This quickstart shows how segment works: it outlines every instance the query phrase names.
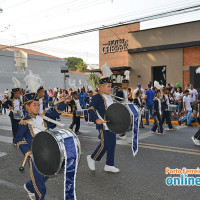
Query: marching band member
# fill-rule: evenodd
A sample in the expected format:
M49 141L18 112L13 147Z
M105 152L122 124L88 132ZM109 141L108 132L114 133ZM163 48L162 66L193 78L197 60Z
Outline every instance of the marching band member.
M80 126L80 116L77 116L76 111L78 111L82 110L79 99L79 95L77 91L73 92L73 98L70 102L70 106L72 107L73 111L73 116L72 123L69 128L72 129L73 129L74 125L76 125L75 132L76 134L80 134L82 132L79 132Z
M161 91L158 89L155 96L154 101L154 107L153 111L154 119L154 123L151 130L151 133L156 134L157 134L156 130L158 129L158 134L162 135L166 135L163 132L163 128L161 116L162 112L161 114L161 99L160 101L161 95Z
M125 102L128 102L128 95L129 79L129 73L130 73L127 69L124 74L125 74L126 77L122 80L122 86L120 90L119 89L115 96L120 97L119 100L117 97L116 100L118 101L122 101L122 100L123 98ZM120 99L121 97L122 99Z
M24 96L24 105L26 109L28 114L21 120L18 129L17 134L15 138L15 142L20 149L24 155L31 155L31 149L32 141L35 135L41 131L37 128L28 124L29 121L32 121L37 124L46 128L54 128L55 126L56 125L52 126L52 123L43 120L43 119L39 114L38 116L39 110L39 98L37 93L36 92L32 92L30 93L26 93ZM25 184L24 183L24 188L27 192L30 199L43 200L44 200L45 195L46 191L45 181L49 178L40 174L37 170L30 156L29 159L29 163L31 178L32 179ZM56 120L66 107L69 101L67 98L66 100L56 105L55 109L47 111L44 115L52 119ZM33 87L30 91L34 91ZM34 90L37 91L37 89ZM37 85L36 86L38 89Z
M169 88L164 88L162 102L162 109L163 113L162 117L162 121L163 125L165 120L166 120L166 124L167 123L170 130L175 130L176 128L172 126L170 115L170 111L168 110L169 100L169 95L168 97L170 90L169 92Z
M124 73L125 77L122 81L122 86L120 90L118 90L115 96L117 101L123 101L123 99L126 103L130 102L128 100L128 96L129 80L129 75L130 73L127 69ZM119 135L119 138L122 139L127 139L127 136L126 138L125 133L123 133ZM120 97L121 98L118 98L116 97Z
M133 103L139 107L141 109L139 110L142 111L143 107L143 103L141 98L142 96L142 92L140 90L136 89L135 91L134 89L135 97L133 101ZM141 116L139 117L141 117L140 124L140 128L145 128L143 124L142 117L142 112L141 112Z
M12 78L14 85L15 83L14 87L11 92L11 96L5 103L5 107L8 109L10 109L9 117L10 117L12 129L13 137L13 144L16 145L16 142L15 144L14 140L16 136L20 120L21 120L21 113L20 115L21 107L21 103L22 105L20 98L21 93L20 90L20 82L14 77ZM19 116L16 116L15 113L17 113L18 111Z
M40 86L37 91L39 99L39 114L43 113L45 111L44 98L44 90L43 86Z
M94 95L88 108L89 114L92 118L93 122L97 123L96 124L96 127L99 131L99 137L102 141L100 143L92 154L87 156L87 160L88 164L90 170L94 171L95 169L95 161L100 161L104 154L107 152L107 155L106 164L104 168L105 171L110 172L116 173L120 170L114 166L114 159L116 143L116 134L110 132L106 124L104 124L103 120L107 109L112 103L113 105L113 100L111 96L110 97L112 83L110 77L112 74L111 70L110 70L106 64L104 65L103 65L101 69L103 74L103 76L99 81L100 86L100 90L99 94Z
M87 108L88 108L90 103L93 96L93 92L94 91L90 90L88 91L88 95L85 100Z

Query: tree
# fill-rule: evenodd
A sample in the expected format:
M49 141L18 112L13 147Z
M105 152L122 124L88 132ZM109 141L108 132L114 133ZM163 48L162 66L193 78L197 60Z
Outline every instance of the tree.
M98 88L99 84L99 76L97 74L93 73L91 73L88 80L88 85L89 85L95 89L96 88Z
M87 65L84 61L80 61L77 65L78 66L76 66L78 71L82 72L87 69Z
M83 62L83 59L82 58L72 57L67 57L69 58L65 58L67 62L66 61L66 66L70 67L68 69L72 71L76 71L77 69L77 65L81 62Z

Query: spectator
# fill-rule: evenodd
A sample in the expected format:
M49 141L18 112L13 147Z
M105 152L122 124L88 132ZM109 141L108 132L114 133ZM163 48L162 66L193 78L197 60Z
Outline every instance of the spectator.
M147 90L145 92L145 96L144 98L146 102L146 109L147 107L146 112L146 121L145 125L149 125L149 111L150 113L150 114L153 118L153 107L154 103L153 101L155 94L155 93L151 88L151 84L148 84L147 86Z
M4 110L4 114L6 114L6 101L8 100L8 96L6 95L4 95L4 97L2 101L2 109Z
M53 97L53 92L51 88L49 88L48 93L49 97Z
M49 95L48 95L46 90L45 89L44 100L45 108L48 108L48 105Z
M181 111L183 106L182 103L183 95L182 88L181 87L177 87L175 94L174 92L175 105L177 105L177 114Z
M138 89L141 93L143 95L145 92L141 85L141 83L140 83L136 85L138 86L137 87Z
M85 92L84 88L81 88L81 92L79 94L79 99L81 107L84 109L86 108L86 104L85 99L87 98L87 94Z
M186 120L187 120L187 126L193 126L191 125L192 113L192 107L191 107L189 94L190 94L189 90L185 90L185 96L183 98L183 106L185 113L185 114L178 122L180 126L182 122Z
M198 93L196 89L195 90L192 84L190 84L190 89L188 89L189 91L189 95L192 109L194 113L194 116L198 115L197 114L197 107Z
M133 102L133 100L131 88L128 88L128 100L129 102Z

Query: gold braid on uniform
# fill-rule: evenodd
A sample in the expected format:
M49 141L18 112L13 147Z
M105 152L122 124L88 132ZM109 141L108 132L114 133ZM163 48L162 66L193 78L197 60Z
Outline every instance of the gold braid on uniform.
M36 184L35 179L33 172L32 163L31 159L29 160L30 162L30 173L33 185L35 190L39 197L40 200L42 197L42 195L39 190Z
M29 120L22 120L18 123L21 125L28 125L28 122L33 120L31 119L27 119Z
M97 153L96 154L93 159L96 160L99 155L102 151L104 147L104 138L103 131L104 130L100 129L101 139L101 146Z
M25 141L21 141L17 143L17 144L18 149L20 145L24 144L28 144L27 141L23 140Z

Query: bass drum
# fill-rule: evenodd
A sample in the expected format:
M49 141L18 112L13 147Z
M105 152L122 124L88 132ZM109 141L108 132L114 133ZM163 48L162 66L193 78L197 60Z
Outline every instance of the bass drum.
M106 111L105 118L105 120L108 122L106 123L110 131L116 134L121 134L132 130L133 124L133 115L128 105L130 104L113 103L115 104L110 105Z
M81 147L80 142L78 138L74 132L70 130L63 129L61 130L60 130L40 132L33 138L32 147L32 158L35 165L35 166L40 173L45 176L50 176L58 174L61 168L63 162L65 158L65 152L64 139L69 137L73 137L76 147L77 147L78 161L80 161L81 153Z

